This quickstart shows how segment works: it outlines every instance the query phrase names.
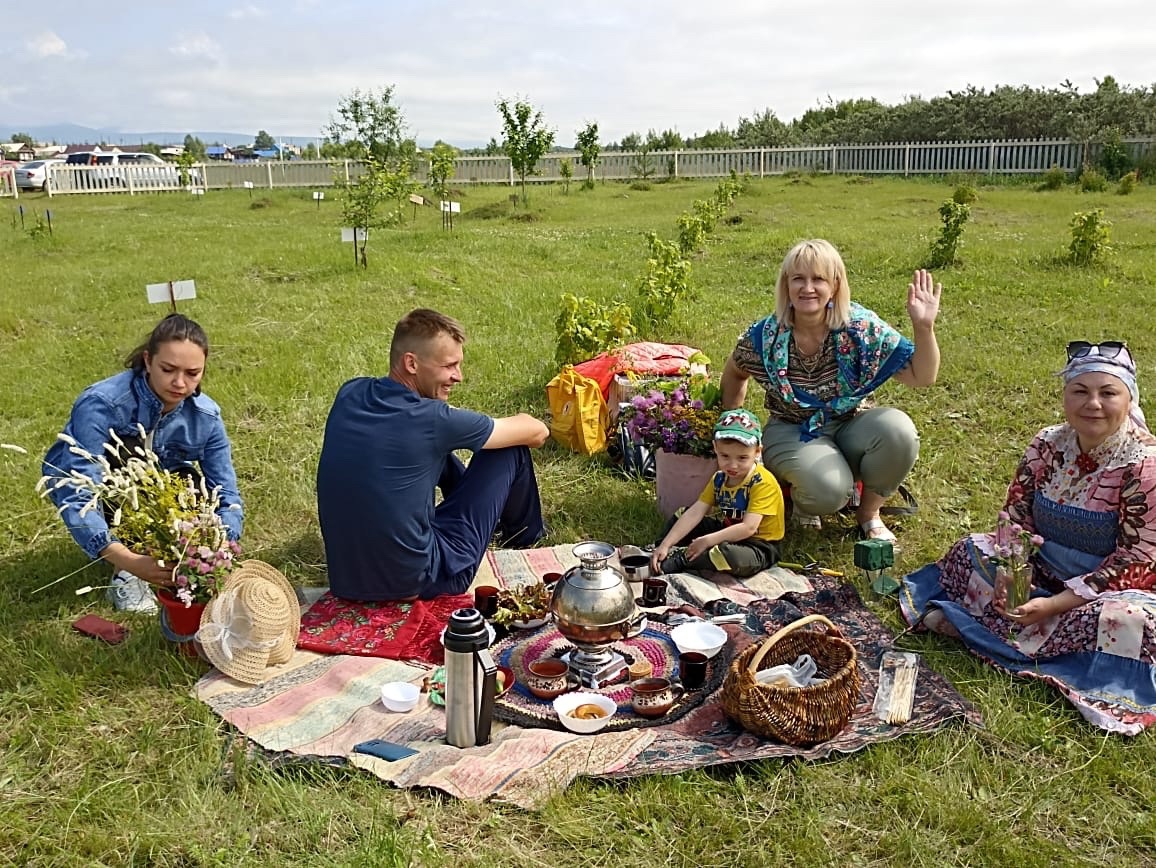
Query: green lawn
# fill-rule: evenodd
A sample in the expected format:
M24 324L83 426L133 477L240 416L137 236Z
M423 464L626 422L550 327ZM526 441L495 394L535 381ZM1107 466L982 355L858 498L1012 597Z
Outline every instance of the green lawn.
M149 618L133 621L131 638L115 651L74 634L67 625L85 611L109 612L100 592L78 597L73 590L107 581L100 565L39 590L86 563L51 510L33 494L41 458L83 386L112 373L165 309L145 304L145 283L194 277L199 297L181 308L205 325L213 345L204 388L224 409L246 506L246 553L278 564L296 582L325 583L313 491L322 427L335 389L350 376L386 373L392 324L412 306L435 306L467 326L466 379L454 401L497 415L545 409L544 385L553 372L554 322L561 293L632 300L649 230L674 239L676 217L713 191L714 183L682 182L640 191L609 184L587 193L534 187L529 217L509 218L506 188L463 190L461 216L450 234L430 208L400 229L373 232L367 270L354 269L333 200L316 207L307 190L260 195L21 197L27 221L51 207L53 237L24 232L8 200L0 278L0 442L24 446L28 456L0 449L0 660L0 863L26 865L717 865L1151 864L1156 843L1156 741L1105 736L1043 685L1009 680L937 636L910 642L983 711L987 727L906 739L822 763L765 763L615 784L580 781L537 815L388 788L367 774L328 767L285 772L242 762L224 777L222 725L189 691L204 667L171 653ZM902 570L936 558L962 533L991 526L1012 469L1033 432L1061 418L1056 379L1068 339L1126 338L1139 361L1141 390L1155 388L1156 186L1126 196L981 186L957 269L943 273L941 383L920 392L887 385L879 398L908 410L921 430L922 453L910 483L922 510L895 524L903 542ZM854 297L906 332L905 287L939 229L936 209L953 187L928 181L798 177L755 180L718 225L691 271L698 294L655 339L698 345L720 368L741 329L773 308L773 284L785 249L802 237L827 237L844 252ZM591 536L618 544L651 541L660 526L651 486L620 478L606 464L547 447L535 456L553 544ZM1117 252L1107 264L1086 270L1063 265L1072 214L1104 207ZM852 522L787 538L785 559L818 558L852 572ZM870 604L893 626L899 623L892 602Z

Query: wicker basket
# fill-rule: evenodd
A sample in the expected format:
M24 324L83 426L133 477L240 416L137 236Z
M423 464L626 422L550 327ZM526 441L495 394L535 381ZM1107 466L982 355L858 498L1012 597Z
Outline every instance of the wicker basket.
M797 746L813 745L830 739L842 730L850 718L859 697L859 679L856 650L823 615L810 615L782 628L767 640L750 646L732 661L721 691L721 701L725 712L745 729L760 736ZM761 684L755 681L755 673L776 665L793 663L802 654L810 654L818 665L818 674L827 679L821 684L800 688ZM812 622L821 622L828 627L826 633L799 629Z

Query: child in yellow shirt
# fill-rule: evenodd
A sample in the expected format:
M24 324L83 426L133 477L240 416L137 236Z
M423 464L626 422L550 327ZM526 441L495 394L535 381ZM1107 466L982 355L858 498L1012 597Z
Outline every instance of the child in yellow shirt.
M779 556L777 544L785 535L783 494L777 480L761 463L761 423L755 415L743 409L724 411L714 429L714 449L719 468L696 502L675 518L652 554L651 569L657 573L714 570L745 578L775 564Z

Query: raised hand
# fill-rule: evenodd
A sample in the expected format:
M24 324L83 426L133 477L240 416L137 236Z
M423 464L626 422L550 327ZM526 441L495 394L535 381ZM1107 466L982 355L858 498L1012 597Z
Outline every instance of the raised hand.
M938 315L942 287L942 283L934 283L931 273L923 269L914 272L913 279L908 287L907 304L907 311L913 327L932 327Z

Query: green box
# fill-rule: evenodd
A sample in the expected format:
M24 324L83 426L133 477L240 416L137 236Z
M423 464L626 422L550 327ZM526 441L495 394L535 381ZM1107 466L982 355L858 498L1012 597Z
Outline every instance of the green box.
M854 548L854 563L856 567L870 571L877 571L894 566L894 554L892 542L885 540L871 540L856 541Z

